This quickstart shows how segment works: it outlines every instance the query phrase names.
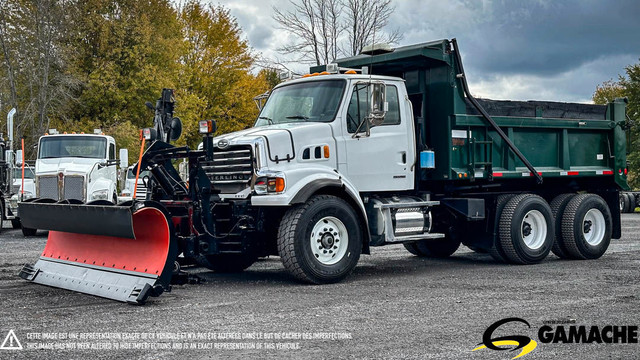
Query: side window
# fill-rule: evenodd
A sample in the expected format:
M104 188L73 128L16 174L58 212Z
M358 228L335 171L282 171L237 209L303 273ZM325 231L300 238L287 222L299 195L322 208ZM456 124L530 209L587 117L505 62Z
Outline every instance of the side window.
M349 133L355 133L358 126L367 115L369 108L369 91L367 84L355 84L349 104L347 115L347 129ZM397 87L388 85L386 87L386 100L388 104L388 110L381 126L388 125L395 125L400 124L399 97Z
M355 133L362 120L366 117L369 106L368 105L369 93L367 84L355 84L349 104L347 115L347 128L349 133Z
M382 125L396 125L401 123L400 118L399 103L398 92L397 87L386 85L386 100L388 104L388 110L383 121Z
M115 144L111 143L109 145L109 150L108 159L111 160L115 160Z

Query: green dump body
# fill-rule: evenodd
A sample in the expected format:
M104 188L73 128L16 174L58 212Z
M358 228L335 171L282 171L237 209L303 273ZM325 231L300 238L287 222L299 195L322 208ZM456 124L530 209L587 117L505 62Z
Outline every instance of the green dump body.
M398 48L391 52L340 59L336 61L340 67L359 69L366 67L371 74L400 77L404 79L413 108L417 134L418 151L433 150L435 154L435 169L421 170L418 180L425 186L472 183L507 183L524 179L534 180L533 174L506 144L496 131L465 96L453 48L449 39ZM542 177L544 182L563 184L572 179L591 182L591 186L603 186L608 188L629 189L626 179L625 99L619 99L607 105L600 105L539 101L510 101L479 99L477 100ZM311 72L323 71L325 66L311 67Z

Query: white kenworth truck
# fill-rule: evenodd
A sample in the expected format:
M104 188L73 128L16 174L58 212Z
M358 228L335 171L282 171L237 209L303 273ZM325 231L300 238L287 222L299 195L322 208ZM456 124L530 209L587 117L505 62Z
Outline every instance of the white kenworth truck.
M253 128L216 137L214 121L201 121L202 151L169 144L179 137L180 122L168 116L142 132L151 143L138 167L149 172L146 200L113 205L103 205L33 204L19 207L25 221L52 230L44 254L35 265L27 265L19 275L28 280L138 304L168 288L172 276L178 273L177 261L205 258L207 266L216 271L241 271L262 256L279 255L286 269L299 280L319 284L340 281L354 269L361 255L375 246L400 244L417 256L448 257L462 244L501 261L518 264L533 264L544 260L551 251L564 259L594 259L604 255L612 238L620 238L619 190L628 188L626 180L625 98L604 106L534 101L504 101L475 99L469 92L456 40L442 40L395 49L377 49L312 70L312 74L280 84L272 90ZM178 159L188 159L188 180L183 180L174 166ZM172 91L165 89L156 109L173 100ZM88 274L73 284L81 267ZM108 249L103 246L104 236L112 237Z
M39 138L37 156L35 167L35 197L39 199L49 199L56 202L65 201L78 204L99 201L108 201L117 204L118 184L118 176L117 165L127 167L127 149L121 149L120 160L116 159L116 144L114 138L104 134L97 128L93 134L61 134L51 128L47 134ZM28 236L34 235L37 229L28 228L23 226L23 235Z

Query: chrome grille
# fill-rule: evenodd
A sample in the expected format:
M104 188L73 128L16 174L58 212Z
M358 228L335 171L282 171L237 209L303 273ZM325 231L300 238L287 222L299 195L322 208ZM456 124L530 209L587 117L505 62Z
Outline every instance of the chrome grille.
M84 201L84 176L64 176L64 199L72 199Z
M236 193L243 190L249 186L253 173L253 159L250 145L244 146L231 146L226 149L214 149L213 161L208 161L202 162L202 168L206 173L215 189L221 190L222 193Z
M147 190L144 184L145 183L138 183L136 189L136 199L139 200L145 200L147 193L146 195Z
M38 197L43 198L47 198L56 200L59 200L58 185L58 181L57 176L38 176Z

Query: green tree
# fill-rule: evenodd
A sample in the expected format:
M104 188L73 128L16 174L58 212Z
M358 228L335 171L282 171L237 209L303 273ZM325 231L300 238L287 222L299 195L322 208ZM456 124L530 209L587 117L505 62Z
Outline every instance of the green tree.
M194 147L200 140L197 130L197 121L205 119L215 119L218 124L218 134L243 129L251 125L257 116L257 108L251 98L269 89L265 76L260 74L256 76L251 73L251 68L255 61L247 42L241 39L241 30L229 11L220 6L204 5L198 1L188 1L180 11L180 19L186 44L185 50L180 59L182 65L178 82L177 105L176 112L184 122L185 135L182 141Z
M61 0L0 0L0 60L2 64L0 72L0 101L3 105L1 109L3 114L12 107L17 108L16 123L16 138L26 136L28 143L32 143L57 119L66 119L68 106L75 100L75 91L80 83L69 72L70 59L72 55L69 44L74 2ZM31 157L33 152L31 147L27 147L27 156Z
M176 115L183 119L185 136L178 143L196 146L200 140L196 123L203 119L218 119L219 133L242 129L252 124L257 114L257 109L252 99L255 95L263 93L273 85L273 74L261 72L256 75L253 71L255 59L234 18L221 6L205 5L198 0L191 0L180 6L169 0L0 0L0 109L4 114L12 107L17 107L18 136L28 134L27 144L32 145L47 128L54 127L60 131L92 133L95 127L115 137L119 147L137 148L139 129L151 126L153 115L143 104L147 101L154 102L163 88L176 88ZM134 161L136 151L131 151L130 161Z
M631 187L636 189L640 187L640 105L640 63L634 65L630 65L625 68L625 75L620 75L618 81L609 80L598 86L593 96L593 101L597 104L605 104L613 100L617 97L628 97L627 114L631 124L630 134L630 148L628 157L630 173L628 179Z
M90 0L78 2L78 11L84 15L76 23L77 35L75 41L77 52L75 73L81 78L84 85L80 97L75 118L87 122L96 122L104 128L128 121L139 128L148 126L153 114L143 105L147 101L153 101L159 96L161 89L175 86L179 65L179 57L183 44L177 13L168 0Z

